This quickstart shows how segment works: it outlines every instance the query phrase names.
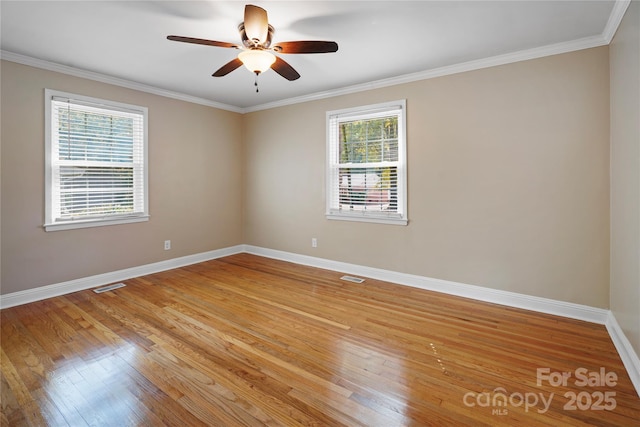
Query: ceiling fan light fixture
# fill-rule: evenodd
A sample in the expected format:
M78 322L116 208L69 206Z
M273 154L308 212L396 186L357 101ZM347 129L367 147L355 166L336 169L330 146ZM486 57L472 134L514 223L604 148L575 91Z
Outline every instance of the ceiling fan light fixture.
M228 48L240 49L241 51L238 56L222 66L211 75L215 77L221 77L225 76L243 65L252 72L256 74L256 87L258 75L271 68L279 75L289 81L297 80L301 76L291 65L280 57L273 54L273 52L285 54L312 54L336 52L338 48L337 42L317 40L289 41L281 42L272 47L272 38L275 31L274 27L269 24L266 10L254 5L245 5L244 22L239 24L238 29L242 41L241 45L220 41L173 35L167 36L168 40L189 43Z
M251 50L244 50L238 55L238 59L244 64L247 69L257 74L261 73L269 69L276 60L276 56L269 52L264 50L253 49Z

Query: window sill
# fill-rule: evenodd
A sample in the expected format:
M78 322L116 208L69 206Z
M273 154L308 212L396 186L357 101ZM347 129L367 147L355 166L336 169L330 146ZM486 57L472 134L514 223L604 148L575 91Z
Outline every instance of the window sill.
M122 217L107 219L102 218L98 219L82 220L63 222L48 224L44 224L44 228L46 232L55 231L68 230L73 229L105 226L141 222L149 221L149 215L138 215L140 216Z
M350 221L355 222L362 222L375 223L395 225L401 225L405 226L408 225L408 219L404 218L380 217L369 216L365 216L361 214L349 214L343 213L339 214L335 213L326 214L326 218L330 220Z

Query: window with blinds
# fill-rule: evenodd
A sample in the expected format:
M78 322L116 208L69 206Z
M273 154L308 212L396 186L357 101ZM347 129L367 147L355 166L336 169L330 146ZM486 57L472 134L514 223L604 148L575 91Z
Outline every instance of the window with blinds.
M46 214L45 227L46 231L144 221L148 219L147 174L147 108L91 98L46 89L45 93L46 103Z
M327 218L335 219L389 223L407 225L406 176L406 102L402 100L393 102L337 111L331 111L327 113Z

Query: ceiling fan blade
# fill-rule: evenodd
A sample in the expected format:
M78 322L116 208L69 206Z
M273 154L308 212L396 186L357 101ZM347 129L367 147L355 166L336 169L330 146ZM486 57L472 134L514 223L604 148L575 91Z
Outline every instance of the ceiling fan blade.
M276 61L271 67L274 71L286 79L292 81L297 79L301 76L292 66L285 61L278 57L276 57Z
M338 49L338 43L331 41L290 41L288 42L281 42L276 44L273 48L275 52L286 54L295 54L302 53L306 54L315 53L327 53L336 52Z
M218 47L231 48L239 48L239 46L232 43L203 39L187 37L171 35L166 37L169 40L188 43L205 45Z
M224 65L211 75L214 77L221 77L226 75L233 71L242 65L242 62L237 58L236 58Z
M267 39L268 31L269 28L267 11L257 6L251 5L246 5L244 13L244 26L245 32L249 40L257 41L260 44L264 43Z

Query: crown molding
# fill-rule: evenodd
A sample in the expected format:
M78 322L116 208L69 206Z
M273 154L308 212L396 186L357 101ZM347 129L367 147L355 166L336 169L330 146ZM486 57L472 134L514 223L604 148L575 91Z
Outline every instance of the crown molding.
M603 35L598 35L521 51L485 58L404 75L337 89L263 104L251 107L244 108L242 112L247 113L327 98L387 87L391 86L455 74L534 59L607 45L607 41Z
M81 69L52 62L4 50L0 50L0 59L50 71L56 72L82 78L122 87L174 99L239 113L244 113L241 108L177 92L171 91L148 85L91 71Z
M610 15L607 23L603 31L602 35L606 41L606 44L609 44L612 40L625 14L627 9L631 2L631 0L619 0L614 2L614 6Z
M61 73L145 92L157 95L243 114L248 113L355 93L471 71L565 53L607 45L611 42L629 5L632 0L616 0L604 30L600 35L545 46L442 67L375 81L272 102L244 108L221 103L206 99L167 90L120 78L55 63L3 50L0 50L0 59Z

